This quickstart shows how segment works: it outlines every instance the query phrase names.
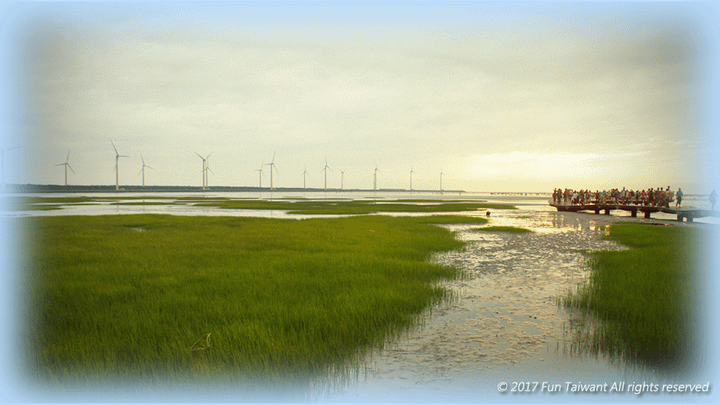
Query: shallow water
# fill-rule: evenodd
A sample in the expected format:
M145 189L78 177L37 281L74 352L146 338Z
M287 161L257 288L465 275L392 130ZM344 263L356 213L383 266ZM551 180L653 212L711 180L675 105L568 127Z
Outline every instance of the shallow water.
M221 194L206 197L253 198L416 198L451 199L480 198L489 202L515 204L519 210L491 210L490 225L530 228L534 233L517 234L478 231L476 226L456 225L448 226L461 239L469 242L466 249L437 255L434 261L461 267L468 276L445 283L457 295L454 301L435 307L427 314L424 324L372 354L361 366L315 382L305 399L314 402L474 402L531 400L535 402L556 402L559 398L554 394L533 392L531 397L517 397L521 393L499 392L497 384L507 383L509 392L515 382L539 383L534 389L540 390L543 382L561 385L564 391L566 382L609 383L616 381L662 381L670 378L658 371L621 363L580 349L572 337L583 320L580 314L558 306L557 298L576 286L588 276L584 250L624 248L601 238L605 226L619 220L665 225L676 224L672 215L654 214L652 220L629 217L629 213L615 212L611 216L580 213L560 213L547 206L547 196L434 195L331 193L276 195L231 195ZM6 212L6 216L59 215L102 215L148 213L180 215L255 216L274 218L307 218L275 210L231 210L182 204L158 205L118 205L100 204L65 205L62 210ZM174 194L167 197L172 201L181 196ZM620 400L630 400L632 394L626 394ZM583 402L593 398L584 396Z
M424 325L372 355L365 368L343 384L319 385L312 399L333 402L374 401L475 402L506 398L513 393L501 394L496 387L502 382L538 382L537 391L543 382L561 383L564 391L568 381L599 383L622 381L656 381L669 378L652 369L626 364L580 349L573 339L578 326L583 322L581 314L559 307L556 299L585 279L589 271L583 250L625 249L613 242L601 239L603 227L619 218L586 214L546 212L521 209L516 211L493 211L489 225L508 225L529 228L536 232L519 234L477 231L470 226L452 226L459 238L469 242L467 249L437 255L435 261L458 266L467 271L467 277L446 284L458 295L455 302L435 307Z

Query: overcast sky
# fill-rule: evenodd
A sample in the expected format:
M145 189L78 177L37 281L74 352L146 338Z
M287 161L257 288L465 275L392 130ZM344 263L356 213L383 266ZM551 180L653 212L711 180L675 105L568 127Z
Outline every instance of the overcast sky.
M705 5L681 3L594 4L498 3L251 3L61 4L4 5L3 23L5 107L4 132L5 182L13 183L63 184L66 156L75 173L69 172L68 184L114 185L115 143L120 154L119 183L141 185L141 154L148 166L144 177L147 185L202 185L202 160L195 154L210 155L209 185L257 186L260 166L276 158L275 187L302 187L305 167L308 187L324 187L325 158L329 166L328 187L339 188L343 169L345 188L372 188L376 164L378 188L409 188L411 168L414 189L438 189L442 170L443 188L473 191L551 191L555 187L603 189L613 187L642 188L664 186L702 193L699 166L712 170L707 159L714 153L713 124L708 115L709 72L716 73L716 21ZM270 185L270 168L264 165L263 186Z

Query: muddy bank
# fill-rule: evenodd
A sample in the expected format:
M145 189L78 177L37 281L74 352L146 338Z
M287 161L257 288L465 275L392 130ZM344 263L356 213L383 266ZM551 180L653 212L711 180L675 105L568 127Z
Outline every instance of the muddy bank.
M579 378L598 380L653 378L653 371L619 364L610 359L580 350L573 341L574 331L582 320L581 315L557 306L557 299L586 278L589 272L584 251L625 248L602 238L606 225L619 221L632 221L672 226L688 226L674 221L639 219L578 213L536 212L522 210L494 212L488 225L507 225L533 229L533 233L518 234L478 231L469 226L453 226L459 238L470 242L465 250L437 255L437 262L463 267L468 277L447 284L458 296L454 302L435 307L425 323L399 341L374 354L363 369L331 390L323 392L319 397L334 401L377 399L381 401L412 400L451 402L479 399L479 392L498 394L496 387L499 381L522 378L537 380Z

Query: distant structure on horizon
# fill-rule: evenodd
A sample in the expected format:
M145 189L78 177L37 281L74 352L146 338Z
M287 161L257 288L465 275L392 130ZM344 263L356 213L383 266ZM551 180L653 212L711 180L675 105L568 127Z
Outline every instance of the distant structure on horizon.
M122 157L130 157L126 155L120 155L114 143L111 138L111 143L116 153L116 163L115 167L116 181L115 190L119 192L119 158Z
M67 169L70 168L70 170L74 173L72 174L76 174L72 168L69 163L69 159L70 151L68 151L68 152L65 163L58 164L55 166L65 166L64 173L65 171L65 186L69 185L68 184Z
M377 166L377 161L376 163L375 170L373 176L373 190L377 190L377 173L380 172Z
M270 168L271 176L270 181L271 179L270 188L272 189L274 188L273 179L273 169L279 174L274 163L275 156L275 152L274 152L272 161L268 164L265 164L271 166Z
M207 187L208 185L207 176L207 170L209 169L208 160L212 152L206 157L202 157L201 155L196 152L195 152L197 156L201 158L202 160L202 187L204 191Z
M137 174L142 174L142 186L145 187L145 169L146 167L152 169L154 169L153 168L145 164L143 155L141 154L142 167L140 173Z

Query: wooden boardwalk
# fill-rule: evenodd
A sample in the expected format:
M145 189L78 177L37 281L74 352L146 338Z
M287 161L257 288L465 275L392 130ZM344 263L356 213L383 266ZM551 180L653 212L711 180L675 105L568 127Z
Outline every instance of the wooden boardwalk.
M594 211L595 214L600 214L602 210L605 215L610 215L610 211L617 210L629 211L632 217L637 217L637 213L640 212L644 214L644 218L651 219L651 214L659 212L677 215L677 221L687 220L687 222L693 222L693 218L699 218L712 216L717 218L720 214L716 211L688 208L674 208L659 206L647 206L632 204L600 204L596 202L592 202L588 204L574 204L567 202L549 200L549 205L553 206L559 211L569 212L590 211Z

